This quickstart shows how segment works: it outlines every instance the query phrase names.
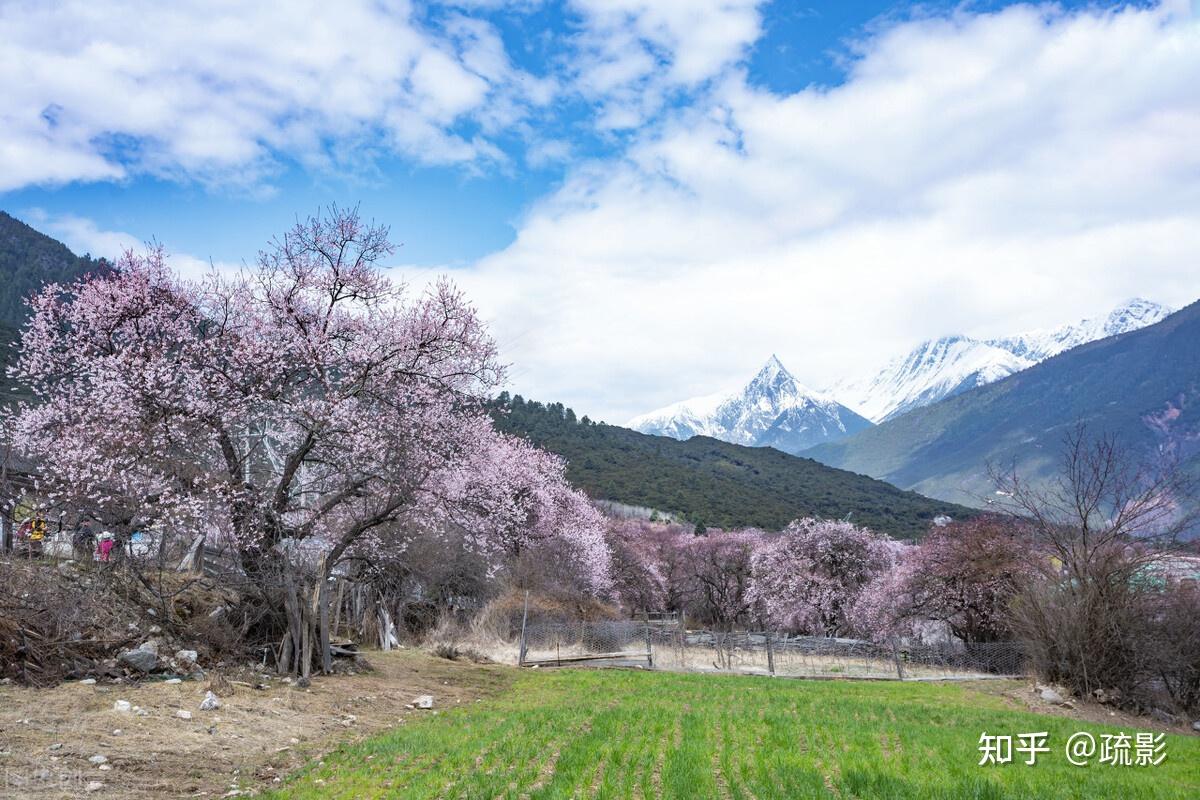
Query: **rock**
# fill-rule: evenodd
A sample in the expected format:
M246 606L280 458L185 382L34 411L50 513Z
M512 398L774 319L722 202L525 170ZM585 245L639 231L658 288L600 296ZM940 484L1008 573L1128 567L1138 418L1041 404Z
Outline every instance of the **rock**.
M87 783L85 787L85 792L89 793L93 793L100 790L104 788L104 783L99 781L92 781Z
M157 635L162 633L162 628L157 625L152 625L149 629L149 633L152 635Z
M433 695L421 695L416 698L411 705L416 708L425 709L431 709L433 706Z
M158 659L156 646L147 647L151 642L147 642L136 649L123 651L117 658L120 662L142 673L149 673L155 669Z
M123 713L128 713L132 711L132 706L130 702L125 700L118 700L114 702L113 709L115 711Z
M176 717L182 720L190 720L194 717L191 712L186 710L178 710L176 713Z
M100 765L108 763L108 759L103 755L98 754L88 758L89 762L95 765Z
M178 685L182 682L180 678L172 678L164 681L164 685Z
M221 707L221 703L217 696L211 691L207 691L204 698L201 702L199 708L203 711L211 711L219 709Z
M1047 687L1042 689L1039 695L1042 700L1049 703L1057 705L1063 704L1064 700L1061 694L1051 688Z
M198 658L198 653L194 650L180 650L175 653L175 660L183 672L195 666Z
M112 769L112 765L106 763L98 766L98 769L102 771L108 771Z
M62 750L63 745L60 743L55 743L50 745L48 749L52 751Z
M1157 720L1169 724L1174 724L1179 721L1176 716L1158 708L1151 709L1151 716Z
M95 678L85 678L87 679L80 680L78 684L88 686L95 685L97 681Z
M1197 732L1200 732L1200 719L1192 722L1192 729Z

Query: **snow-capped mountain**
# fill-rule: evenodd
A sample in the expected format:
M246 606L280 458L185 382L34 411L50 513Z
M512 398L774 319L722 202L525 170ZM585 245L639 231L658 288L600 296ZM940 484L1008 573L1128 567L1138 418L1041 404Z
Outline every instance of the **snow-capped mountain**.
M983 340L954 336L924 342L905 356L891 361L881 371L861 379L844 381L834 385L828 392L866 418L879 423L913 409L1000 379L1081 344L1142 328L1160 321L1171 313L1171 309L1139 298L1119 306L1107 315L1049 329L1032 331L1007 337Z
M626 426L641 432L684 440L696 435L702 435L749 446L768 446L794 453L823 442L835 440L870 426L870 422L839 403L829 395L808 388L798 383L774 355L745 387L682 401L631 419Z
M990 343L1036 363L1082 344L1139 329L1156 323L1173 313L1173 309L1138 297L1113 309L1108 315L1084 320L1075 324L1066 324L1047 330L1037 330L1010 337L990 340Z

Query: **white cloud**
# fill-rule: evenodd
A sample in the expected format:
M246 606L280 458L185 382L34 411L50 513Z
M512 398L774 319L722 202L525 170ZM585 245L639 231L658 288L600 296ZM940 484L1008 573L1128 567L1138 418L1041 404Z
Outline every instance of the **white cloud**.
M562 187L527 211L513 245L456 274L492 320L518 390L612 420L738 381L774 351L805 381L818 386L869 368L922 338L952 331L991 335L1078 319L1137 294L1177 306L1195 299L1200 239L1200 25L1181 0L1157 8L1078 11L1020 5L987 15L962 11L882 25L858 42L844 85L781 95L749 83L744 62L763 25L756 0L568 0L579 25L558 73L536 76L514 67L495 28L470 13L500 8L499 0L459 0L443 4L433 30L405 2L267 5L127 2L99 6L77 2L0 5L0 191L33 183L128 179L141 174L258 186L288 157L317 169L354 166L382 147L422 162L476 165L506 160L496 141L508 132L526 139L528 164L572 163ZM630 144L619 156L583 163L558 128L539 129L536 118L571 96L592 103L600 129L627 130ZM126 239L75 217L48 220L73 249L107 252ZM205 263L180 256L175 262L198 272Z
M0 191L37 183L122 179L138 173L253 186L275 170L280 153L315 166L328 166L353 143L382 144L423 164L498 159L500 151L485 136L460 136L455 127L464 121L486 125L500 118L512 119L525 103L547 103L546 85L511 66L494 31L478 20L459 20L436 32L421 26L408 2L382 4L361 0L333 3L310 0L279 5L205 1L92 3L7 3L0 12L0 92L5 98L0 107Z
M599 126L614 129L633 128L658 112L672 91L697 88L743 59L749 47L761 34L760 0L572 0L570 4L582 19L583 29L577 40L575 88L586 97L601 104Z
M859 54L844 86L780 96L753 87L737 72L721 77L706 100L640 136L620 163L595 163L575 169L561 190L531 211L512 246L459 275L493 320L506 356L515 363L514 388L612 421L742 379L773 351L806 382L819 386L871 367L922 338L950 332L993 334L1072 321L1138 294L1177 306L1196 299L1200 244L1200 27L1179 7L1067 13L1053 7L1015 6L994 14L967 13L895 24L858 43Z
M672 92L695 90L739 61L759 32L758 0L567 0L579 30L550 61L543 76L515 67L495 26L471 14L501 10L497 0L460 0L442 3L298 0L289 4L130 0L100 4L68 0L61 3L17 3L0 6L0 133L0 192L35 184L128 180L142 175L267 191L281 164L294 159L310 169L359 169L380 152L391 152L421 164L460 164L474 170L509 161L497 139L505 135L530 140L530 126L568 92L595 104L601 128L633 127L658 113ZM539 3L527 0L505 10L509 13L531 12Z

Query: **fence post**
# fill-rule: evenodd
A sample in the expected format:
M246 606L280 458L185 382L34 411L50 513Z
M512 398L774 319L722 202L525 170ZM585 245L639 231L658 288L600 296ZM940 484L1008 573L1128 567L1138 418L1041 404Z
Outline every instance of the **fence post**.
M769 675L774 676L775 674L775 667L772 632L768 629L766 633L766 644Z
M899 680L904 680L905 676L902 661L899 652L896 638L893 636L891 640L892 649L894 661L898 674Z
M645 614L645 633L647 652L647 656L648 668L653 669L654 664L653 662L652 639L648 610Z
M524 603L524 607L522 619L521 634L519 649L519 657L518 666L523 666L525 662L525 658L527 650L526 628L528 611L529 591L526 590Z

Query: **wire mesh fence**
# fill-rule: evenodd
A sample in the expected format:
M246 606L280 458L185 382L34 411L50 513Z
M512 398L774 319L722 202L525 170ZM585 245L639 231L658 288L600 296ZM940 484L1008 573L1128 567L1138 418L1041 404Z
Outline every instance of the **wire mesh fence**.
M854 639L783 635L775 632L731 632L686 629L676 623L648 620L591 622L527 622L522 633L519 662L523 666L578 665L638 666L664 670L722 672L817 678L921 680L960 680L1020 676L1024 670L1023 648L1018 642L921 644L902 641L878 642Z
M653 666L652 653L653 626L645 622L629 621L596 621L592 622L564 623L558 622L530 622L523 628L520 650L520 661L522 665L600 662L625 665Z

